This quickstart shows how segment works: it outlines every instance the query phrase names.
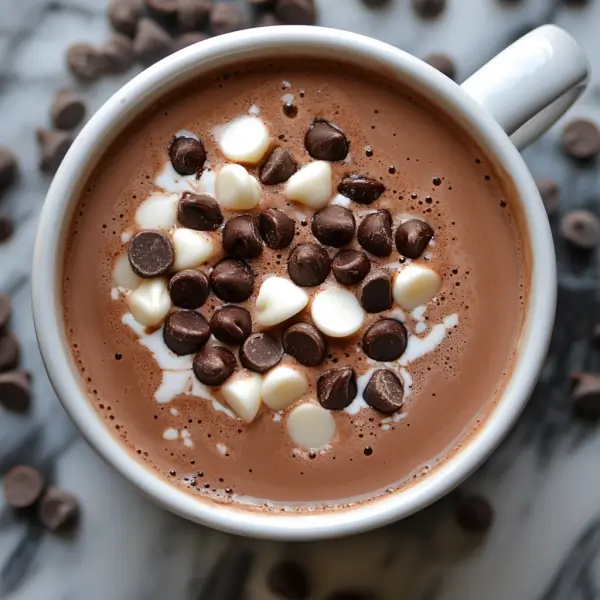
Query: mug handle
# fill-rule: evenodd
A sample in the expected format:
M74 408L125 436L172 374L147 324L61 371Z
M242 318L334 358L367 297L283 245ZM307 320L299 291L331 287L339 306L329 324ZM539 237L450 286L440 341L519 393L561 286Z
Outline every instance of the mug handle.
M510 137L516 147L520 149L534 141L554 124L578 98L587 86L590 69L589 63L584 53L572 36L562 29L554 25L544 25L532 31L509 46L466 80L461 86L463 90L488 111Z

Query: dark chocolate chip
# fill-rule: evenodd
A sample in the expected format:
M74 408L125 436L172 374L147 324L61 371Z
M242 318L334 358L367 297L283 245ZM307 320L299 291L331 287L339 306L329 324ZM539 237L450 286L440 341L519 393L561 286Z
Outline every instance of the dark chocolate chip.
M44 483L41 475L37 470L29 466L24 465L20 465L12 468L5 474L3 484L4 496L7 504L14 508L25 508L33 505L40 497L43 491Z
M321 333L313 326L307 323L297 323L287 328L283 334L283 346L286 353L296 359L298 363L310 367L319 365L325 360L326 354L326 344L325 339Z
M308 600L311 586L307 570L297 563L285 560L276 563L272 566L267 575L267 585L270 591L276 596L285 600Z
M259 227L261 235L266 245L272 249L282 249L288 247L291 243L295 234L295 221L282 211L274 208L269 208L260 212L259 217Z
M222 306L213 313L210 322L210 326L212 333L216 339L224 343L232 345L240 345L248 338L252 331L252 320L249 311L242 307L238 306Z
M558 182L554 179L550 178L541 178L536 180L537 187L548 215L552 215L557 212L559 205L559 194L560 190Z
M290 118L294 118L297 116L298 112L298 107L292 102L285 102L283 105L283 112L286 117Z
M456 67L454 61L447 55L439 53L432 53L425 58L425 62L426 62L433 67L449 78L454 80L456 76Z
M163 330L163 338L166 345L171 351L180 356L192 354L198 352L206 343L210 336L210 330L207 320L199 313L192 310L185 310L181 309L175 311L170 314L165 323Z
M280 147L275 147L270 154L266 161L261 168L260 173L260 181L265 185L274 185L285 182L297 171L297 165L292 155L287 149Z
M208 297L210 289L208 277L204 272L198 269L186 269L175 274L169 281L169 293L174 306L181 308L192 310L199 308L205 303Z
M593 213L587 210L574 210L564 215L561 220L560 227L560 232L563 238L578 248L585 250L590 250L596 247L600 242L600 219Z
M265 12L261 14L256 22L255 27L260 27L279 26L283 24L275 15L274 13L270 12Z
M261 255L263 251L263 243L258 226L258 220L255 215L247 214L243 214L230 218L226 223L222 232L222 243L224 251L229 255L238 258L250 259L255 258Z
M370 8L379 8L387 5L390 4L390 0L361 0L364 5Z
M300 286L307 287L317 286L323 282L327 277L331 268L331 260L326 250L315 244L301 244L296 246L289 256L287 266L288 272L293 282Z
M360 303L366 312L374 314L391 309L392 305L392 279L388 271L382 269L378 269L370 272L359 286L357 294Z
M348 153L349 145L345 135L340 129L327 121L323 120L317 120L313 122L305 136L305 146L310 155L314 158L319 160L334 161L340 161L345 159Z
M130 37L134 36L137 28L137 24L143 12L142 0L110 0L108 8L108 19L114 30Z
M584 119L576 119L569 122L562 131L562 137L561 141L564 152L570 157L581 160L588 160L595 157L600 151L600 130L596 124L590 120Z
M18 365L20 357L20 345L16 337L11 333L9 333L0 338L0 373L16 369Z
M376 600L377 596L370 592L355 590L341 590L334 592L326 597L326 600Z
M177 12L178 22L182 30L196 32L207 25L213 5L212 0L179 0Z
M118 74L123 73L132 67L135 61L135 55L132 40L125 35L116 32L101 46L100 50L105 60L105 68L107 73Z
M147 66L157 62L171 53L173 41L168 32L164 29L155 21L147 17L143 17L138 21L137 29L133 44L133 49L135 55L141 63Z
M0 293L0 336L5 335L7 331L10 319L12 312L12 305L10 297L6 294Z
M193 371L196 378L205 385L214 386L220 385L232 375L236 367L237 363L236 359L232 352L225 348L220 346L205 346L195 357L193 363Z
M173 168L180 174L185 176L195 174L203 168L206 160L206 152L203 144L200 140L190 137L181 136L173 138L169 145L168 150L169 155Z
M225 4L221 3L213 6L210 16L210 28L213 35L220 35L244 29L248 26L244 13L238 6L231 4Z
M444 10L446 5L446 0L412 0L413 9L414 9L418 16L427 19L438 17Z
M317 382L317 396L320 403L323 407L329 410L342 410L351 404L358 392L355 371L350 368L345 367L330 370L321 374Z
M457 522L461 528L468 532L479 533L483 533L489 530L493 523L494 515L493 508L485 498L475 495L462 498L458 505L456 515Z
M14 231L14 223L13 219L10 215L4 214L0 214L0 243L4 243L9 240L12 236Z
M401 322L394 319L387 318L376 322L368 327L364 334L362 347L364 352L371 358L381 362L387 362L396 360L404 353L407 343L407 332L405 327Z
M240 348L240 360L243 366L248 369L260 373L265 373L279 363L283 356L283 348L281 343L278 339L267 333L255 333L248 337Z
M180 35L175 39L173 49L174 52L188 47L200 42L202 42L209 38L207 34L200 32L187 32Z
M50 116L53 127L57 129L70 130L78 126L84 118L86 109L82 98L78 95L65 89L61 89L54 97L50 110Z
M386 210L380 210L365 217L360 224L357 231L357 239L359 243L365 250L378 257L385 257L390 255L392 251L392 219L390 213Z
M314 0L276 0L275 9L275 14L280 21L284 24L291 25L314 25L316 22L316 12Z
M334 205L330 205L316 212L313 216L311 222L312 233L322 244L338 248L343 246L352 241L355 231L355 221L353 213L345 207Z
M178 204L178 218L180 223L185 227L196 230L203 231L213 231L219 228L222 224L224 219L218 202L211 196L207 194L196 194L188 192L184 192Z
M157 230L144 230L135 234L131 239L128 246L128 258L133 271L139 276L145 278L150 278L162 275L168 273L174 264L175 254L173 245L169 237L163 231Z
M91 82L99 78L105 71L105 60L99 48L87 43L74 43L68 49L66 55L67 66L71 73L78 79L84 82Z
M399 253L405 257L413 259L419 258L425 250L433 237L434 232L430 225L419 219L411 219L399 225L395 234L395 244Z
M600 420L600 375L593 373L578 373L572 376L575 382L572 394L573 410L574 414L583 420L594 422Z
M80 507L76 497L72 494L55 486L50 486L46 490L41 498L37 513L40 521L46 528L52 531L60 531L68 528L74 525L78 519Z
M37 129L36 134L40 155L40 159L39 166L42 171L51 174L55 174L73 142L73 137L70 133L59 130Z
M396 412L402 407L403 401L403 385L399 377L389 370L383 369L379 369L374 372L365 388L363 395L365 401L369 406L378 411L386 414L390 414Z
M252 294L254 285L254 276L252 271L248 265L241 260L231 259L225 259L218 263L214 268L210 274L211 285L214 292L221 300L228 302L243 302Z
M367 275L371 268L371 262L364 252L349 249L345 249L338 252L334 258L332 264L332 271L337 281L342 284L348 286L360 283Z
M146 4L150 11L160 16L167 15L172 15L178 10L179 0L145 0Z
M16 182L18 174L18 165L14 153L7 148L0 148L0 194Z
M361 175L353 174L344 178L338 186L338 192L353 201L365 205L369 205L378 199L386 189L383 183L376 180L365 177Z
M12 412L19 413L24 413L29 409L31 401L31 383L26 373L22 371L9 371L0 374L0 405Z

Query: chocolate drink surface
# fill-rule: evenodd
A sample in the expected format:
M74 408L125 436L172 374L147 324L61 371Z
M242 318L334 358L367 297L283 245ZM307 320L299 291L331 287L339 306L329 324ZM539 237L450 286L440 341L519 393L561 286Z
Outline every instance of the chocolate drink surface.
M522 327L527 291L527 248L519 233L519 215L508 187L479 148L443 113L409 91L343 64L301 59L251 63L197 81L166 96L120 134L96 166L83 191L71 225L64 270L64 317L73 355L93 405L111 429L141 462L194 495L266 509L283 505L296 509L341 506L371 499L420 478L463 445L495 406L510 374Z

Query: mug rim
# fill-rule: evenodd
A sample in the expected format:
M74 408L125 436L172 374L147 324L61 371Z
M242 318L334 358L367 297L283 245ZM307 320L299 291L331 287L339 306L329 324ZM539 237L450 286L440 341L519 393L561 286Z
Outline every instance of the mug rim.
M94 115L79 134L54 177L43 206L35 242L32 275L32 300L35 329L44 364L60 402L88 441L103 458L143 493L161 506L192 521L227 532L263 538L287 540L309 540L359 533L404 518L437 500L459 484L483 462L506 435L522 411L536 383L550 341L556 301L556 271L552 238L546 213L531 174L508 136L487 112L453 82L422 61L390 45L362 35L328 28L299 26L280 26L226 34L179 51L139 74L114 94ZM136 458L103 422L83 387L80 375L74 366L64 329L61 286L66 232L88 170L127 123L155 97L160 97L196 74L210 71L229 62L272 56L274 51L291 54L341 57L345 62L377 65L389 79L411 81L408 85L433 94L433 103L442 104L450 117L505 171L516 191L514 200L519 203L531 256L530 290L515 363L504 390L482 424L466 443L420 480L365 502L339 509L284 513L256 510L197 497L172 484Z

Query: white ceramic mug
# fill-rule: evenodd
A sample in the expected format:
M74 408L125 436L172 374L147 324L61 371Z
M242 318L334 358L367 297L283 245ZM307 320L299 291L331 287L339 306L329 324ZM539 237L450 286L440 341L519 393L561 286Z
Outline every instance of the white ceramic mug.
M238 32L214 38L173 54L130 81L95 114L76 139L54 179L44 204L36 242L32 279L35 326L45 365L60 401L92 446L127 479L160 505L188 519L226 531L259 537L282 539L311 539L337 536L363 531L403 518L438 499L462 481L492 452L513 425L533 389L547 350L554 317L556 278L553 244L546 214L536 187L515 145L523 146L545 131L575 100L587 84L588 62L575 41L564 30L546 25L530 33L499 55L460 86L408 53L372 39L343 31L312 27L274 27ZM89 400L71 356L64 328L61 298L63 256L70 221L86 178L108 145L142 110L168 91L207 72L254 59L297 55L309 58L333 57L380 73L420 93L452 117L511 180L524 218L531 254L531 280L524 328L520 339L516 364L505 390L493 413L464 447L421 480L398 491L350 508L306 514L259 512L213 502L179 489L142 463L113 435Z

